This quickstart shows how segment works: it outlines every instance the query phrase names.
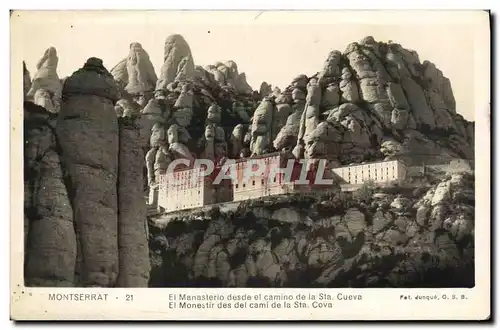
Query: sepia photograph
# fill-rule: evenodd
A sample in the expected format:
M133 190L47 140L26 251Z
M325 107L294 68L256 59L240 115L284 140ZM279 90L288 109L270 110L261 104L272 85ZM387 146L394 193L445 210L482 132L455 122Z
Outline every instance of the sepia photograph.
M270 308L273 301L280 301L292 314L294 308L332 308L343 301L364 300L358 289L408 289L391 303L420 298L411 289L460 289L452 294L422 294L422 299L459 304L481 285L489 286L489 132L489 99L476 92L479 78L489 77L489 19L487 11L419 14L430 18L419 22L410 11L393 21L376 18L400 15L388 12L320 12L236 11L232 12L118 11L12 11L11 18L13 96L19 100L12 109L11 127L17 125L17 166L12 165L12 183L19 195L10 220L19 230L11 229L11 265L16 264L19 287L45 290L43 302L71 303L76 300L109 300L100 289L117 288L159 290L169 308L217 308L217 302L246 299L218 296L239 289L267 289L247 302L249 308ZM322 289L297 304L296 293L276 289ZM476 205L480 193L488 208L478 219ZM483 277L478 278L478 260L482 260ZM126 302L139 294L128 290ZM486 65L486 72L479 72L478 61ZM479 176L483 176L482 186L475 187Z

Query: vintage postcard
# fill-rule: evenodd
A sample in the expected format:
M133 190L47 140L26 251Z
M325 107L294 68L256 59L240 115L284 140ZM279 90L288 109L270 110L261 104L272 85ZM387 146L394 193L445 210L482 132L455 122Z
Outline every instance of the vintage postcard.
M490 19L488 11L11 11L11 21L11 319L20 320L487 320L491 315L490 238Z

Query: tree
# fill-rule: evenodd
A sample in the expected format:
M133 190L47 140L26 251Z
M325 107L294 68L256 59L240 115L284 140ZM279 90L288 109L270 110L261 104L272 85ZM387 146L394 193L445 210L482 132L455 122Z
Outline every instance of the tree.
M354 200L357 202L362 203L360 202L367 204L371 201L372 197L375 192L376 188L375 182L371 180L364 182L362 186L357 190L353 193Z

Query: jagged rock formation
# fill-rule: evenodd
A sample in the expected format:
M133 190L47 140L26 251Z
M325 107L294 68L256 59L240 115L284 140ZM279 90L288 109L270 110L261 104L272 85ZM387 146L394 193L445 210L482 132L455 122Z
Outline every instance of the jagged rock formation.
M162 100L163 128L166 132L172 123L178 125L192 138L182 142L183 154L187 148L194 158L204 154L203 143L206 125L210 122L217 127L219 157L227 154L227 145L236 146L241 150L230 150L233 157L265 154L277 150L292 150L296 158L311 158L324 157L336 164L399 158L410 164L448 162L454 158L472 159L473 155L474 125L456 113L455 102L449 80L429 61L421 63L416 52L404 49L400 44L377 42L371 37L349 44L344 52L334 50L329 53L320 72L310 77L300 74L283 90L263 82L258 93L252 93L233 61L219 62L203 67L194 65L191 73L192 56L185 40L177 35L168 37L162 74L167 79L159 77L155 99ZM131 107L121 101L118 112L140 111L141 106ZM150 173L154 171L155 150L148 157ZM236 131L245 131L244 138L231 136L237 125L244 125ZM220 108L215 121L207 120L212 114L214 104ZM154 182L154 175L150 174L150 183ZM123 79L117 74L115 80Z
M251 135L250 149L252 155L259 155L271 152L271 138L273 129L272 125L273 121L273 116L275 112L273 98L268 96L263 99L253 114L252 122L250 131Z
M27 100L33 101L34 103L43 107L49 112L56 113L59 111L60 105L62 85L57 73L58 58L56 49L53 47L49 47L45 52L43 57L39 61L36 66L37 71L35 74L31 83L31 87L27 93Z
M200 71L204 69L209 75L209 79L225 87L232 89L237 93L244 94L252 94L252 89L247 82L245 73L239 73L238 71L237 64L233 61L227 61L223 63L219 62L212 65L209 65L204 68L197 69ZM202 71L200 75L203 75Z
M130 95L144 95L148 93L153 93L156 87L157 77L147 52L143 49L141 44L136 42L130 43L130 49L128 57L119 62L110 72L113 76L116 82Z
M261 98L265 98L264 97L269 95L272 94L273 90L271 85L264 81L264 82L261 83L259 90L259 94Z
M147 54L138 43L132 43L130 56L118 63L111 71L115 81L123 89L121 98L114 107L117 117L128 117L142 114L141 125L141 136L147 135L149 140L145 147L146 157L147 180L149 187L155 189L159 174L164 173L171 161L177 158L193 159L206 154L207 126L212 125L214 129L213 154L214 160L218 161L227 158L229 150L229 137L235 126L241 123L247 130L255 105L254 95L251 88L248 84L244 73L239 73L237 65L233 61L219 62L205 67L195 66L189 46L181 35L171 35L166 40L165 45L164 62L153 94L149 93L151 84L156 78ZM246 144L242 142L240 148L249 147L249 140ZM132 79L133 74L139 78ZM235 153L240 154L241 149Z
M288 99L288 105L304 103L306 99L313 100L313 104L308 103L304 112L302 106L294 111L281 129L273 143L276 149L294 148L295 157L303 157L308 133L322 121L332 123L342 138L335 141L336 146L328 158L337 159L341 164L386 158L400 158L410 163L419 163L429 161L446 162L454 158L473 158L474 125L456 113L455 102L449 81L432 63L425 61L421 64L416 52L407 50L398 44L377 42L371 37L366 37L358 43L350 43L344 53L337 51L330 52L323 68L318 74L310 78L299 76L285 90L283 100L291 90L292 100ZM318 79L320 88L315 85Z
M472 176L458 173L441 180L419 198L411 193L403 195L390 191L370 192L368 196L339 194L309 197L285 197L242 203L233 211L212 210L205 213L179 214L165 225L160 222L150 228L150 240L152 264L151 286L293 287L446 287L474 285L474 248L473 239L474 217L474 193ZM405 190L397 188L400 193Z
M175 81L193 80L194 76L194 63L190 48L187 42L181 35L176 34L168 37L165 42L164 51L164 63L161 68L159 79L156 86L156 90L162 90L166 91L169 84Z

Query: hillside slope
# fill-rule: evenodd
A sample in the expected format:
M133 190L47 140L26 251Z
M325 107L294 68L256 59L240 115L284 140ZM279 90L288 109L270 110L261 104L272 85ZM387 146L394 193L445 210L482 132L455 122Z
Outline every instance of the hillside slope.
M288 287L472 287L474 283L474 199L473 176L466 174L454 174L445 178L425 192L415 190L422 197L404 196L388 192L357 193L352 196L345 194L319 197L287 196L241 203L235 211L221 211L215 208L209 212L178 216L165 224L159 219L150 221L150 254L152 265L150 286L161 287L175 286Z

